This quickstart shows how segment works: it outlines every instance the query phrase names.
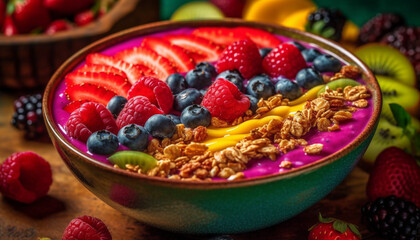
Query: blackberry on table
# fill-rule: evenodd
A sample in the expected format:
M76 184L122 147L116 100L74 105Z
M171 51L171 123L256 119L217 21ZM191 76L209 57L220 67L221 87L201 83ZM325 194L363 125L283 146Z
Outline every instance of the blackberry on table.
M337 41L341 39L342 30L346 21L346 17L339 10L324 8L320 8L313 12L309 14L307 21L308 21L305 27L306 31Z
M364 44L372 42L379 42L382 38L384 36L388 33L401 26L405 26L405 21L400 15L392 13L383 13L377 15L364 24L360 30L358 40L360 44Z
M42 94L35 94L33 95L27 95L19 97L14 103L14 107L15 111L12 117L11 124L17 129L25 131L25 137L28 139L33 139L44 136L46 132L42 112Z
M370 229L378 233L378 234L386 239L393 240L416 240L420 239L420 210L414 203L407 201L402 198L398 198L395 196L390 196L383 198L377 198L375 201L366 203L362 208L362 216L367 223Z

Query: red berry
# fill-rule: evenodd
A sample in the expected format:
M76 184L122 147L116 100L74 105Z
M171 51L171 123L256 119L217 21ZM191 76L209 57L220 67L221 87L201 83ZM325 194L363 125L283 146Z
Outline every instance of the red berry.
M347 223L338 219L332 218L323 218L321 214L319 214L319 223L313 226L309 229L310 233L309 232L308 240L360 240L361 236L357 226L350 223Z
M239 18L243 17L242 16L242 12L246 2L245 0L210 0L210 2L217 6L223 13L226 17Z
M143 76L134 84L128 92L128 96L127 99L130 99L136 96L144 96L148 98L151 103L159 107L164 113L168 113L172 109L173 101L173 95L168 85L164 82L154 77Z
M306 63L302 55L297 47L292 44L284 43L271 51L263 60L262 64L264 69L266 73L273 77L283 76L287 78L294 79L297 73L302 69L306 67Z
M145 123L152 115L159 114L164 114L161 110L151 103L147 97L141 96L135 96L128 100L128 101L119 115L116 121L119 129L129 124L135 123L143 127Z
M250 101L248 97L239 91L239 89L232 83L225 79L219 78L209 87L202 101L201 105L207 108L211 112L212 117L216 117L220 119L228 121L232 121L237 118L241 116L249 109L250 105Z
M368 181L366 190L368 198L372 201L380 197L385 197L392 195L403 198L414 203L420 208L420 168L413 157L401 149L396 147L390 147L381 152L378 156L376 160Z
M248 39L249 38L245 35L239 32L234 31L232 28L218 27L199 27L194 30L191 34L198 37L206 39L216 44L220 45L224 47L232 44L240 40Z
M47 194L52 183L52 171L49 163L36 153L27 151L29 152L24 152L14 153L3 162L0 166L0 192L7 197L23 203L31 203Z
M57 19L59 20L52 21L47 27L45 31L46 34L51 35L61 31L65 31L73 28L72 24L70 23L66 20L62 19Z
M101 130L107 130L117 135L118 129L115 120L113 116L105 106L101 104L93 102L87 102L82 105L76 110L72 112L68 120L65 125L65 129L70 137L77 139L81 141L86 142L90 135L94 132Z
M108 229L104 223L99 219L94 217L88 216L80 216L70 221L69 225L66 228L62 236L62 240L112 240L112 237Z
M74 22L75 22L77 26L83 26L88 24L94 21L96 17L96 15L93 11L89 9L89 10L84 11L77 14L74 18Z
M219 61L216 66L218 73L228 70L232 70L236 69L240 72L243 77L248 79L262 72L261 56L257 47L255 43L248 39L238 41L227 47L224 51Z
M248 27L237 27L233 29L235 30L234 31L240 34L244 35L248 37L260 48L274 48L278 46L278 45L282 43L283 42L274 35L269 32L265 31L265 30Z

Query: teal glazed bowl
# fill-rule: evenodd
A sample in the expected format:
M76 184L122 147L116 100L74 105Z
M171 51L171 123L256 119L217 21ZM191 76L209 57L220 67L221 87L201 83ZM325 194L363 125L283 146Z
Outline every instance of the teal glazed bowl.
M291 218L303 211L320 200L333 190L350 172L364 153L374 134L381 108L381 96L379 86L372 72L356 57L333 42L311 34L274 25L236 20L224 21L162 22L139 26L113 35L91 44L74 55L63 64L52 77L45 90L43 105L46 124L53 143L64 162L79 181L96 196L115 209L144 223L157 228L175 232L193 234L218 234L247 232L271 226ZM362 70L362 77L372 94L373 110L371 118L365 128L350 144L336 152L315 162L286 172L235 181L194 182L151 177L122 170L96 160L76 147L66 139L54 120L52 112L53 97L58 85L66 75L82 62L89 53L98 52L122 42L140 36L183 27L200 27L203 26L219 26L228 27L245 26L263 29L326 49L350 64L357 66Z

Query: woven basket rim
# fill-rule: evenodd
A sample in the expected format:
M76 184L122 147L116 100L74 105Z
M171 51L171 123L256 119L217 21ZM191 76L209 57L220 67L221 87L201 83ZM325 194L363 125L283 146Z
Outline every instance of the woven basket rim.
M23 34L9 37L5 36L0 36L0 45L9 45L32 44L42 43L57 42L55 41L74 39L88 37L97 35L105 33L111 29L114 25L119 20L129 13L134 10L140 0L118 0L108 13L103 16L97 20L85 26L77 27L72 30L60 32L52 35L42 34L38 35L30 34Z

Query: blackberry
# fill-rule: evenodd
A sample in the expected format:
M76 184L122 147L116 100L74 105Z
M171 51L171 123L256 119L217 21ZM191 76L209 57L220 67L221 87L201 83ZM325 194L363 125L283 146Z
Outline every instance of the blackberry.
M377 15L365 23L360 30L359 34L358 39L359 44L364 44L372 42L379 42L382 38L384 36L388 33L401 26L405 26L405 21L400 15L391 13L383 13Z
M397 49L406 56L408 57L414 68L418 68L416 70L417 76L420 73L418 65L420 62L420 27L408 27L402 26L387 34L382 38L381 42L391 46Z
M338 10L325 8L320 8L317 10L309 14L305 28L306 31L319 35L323 37L338 41L340 41L343 28L346 21L346 17Z
M17 129L25 131L25 138L32 140L33 139L37 139L46 136L46 131L43 118L42 111L42 94L35 94L33 95L27 95L19 97L18 99L14 101L14 107L15 111L12 117L11 124Z
M416 240L420 239L420 210L414 203L407 201L402 198L398 198L395 196L390 196L383 198L381 197L376 199L375 201L366 203L362 208L362 214L364 221L366 221L370 229L378 233L378 234L386 239L393 240Z

